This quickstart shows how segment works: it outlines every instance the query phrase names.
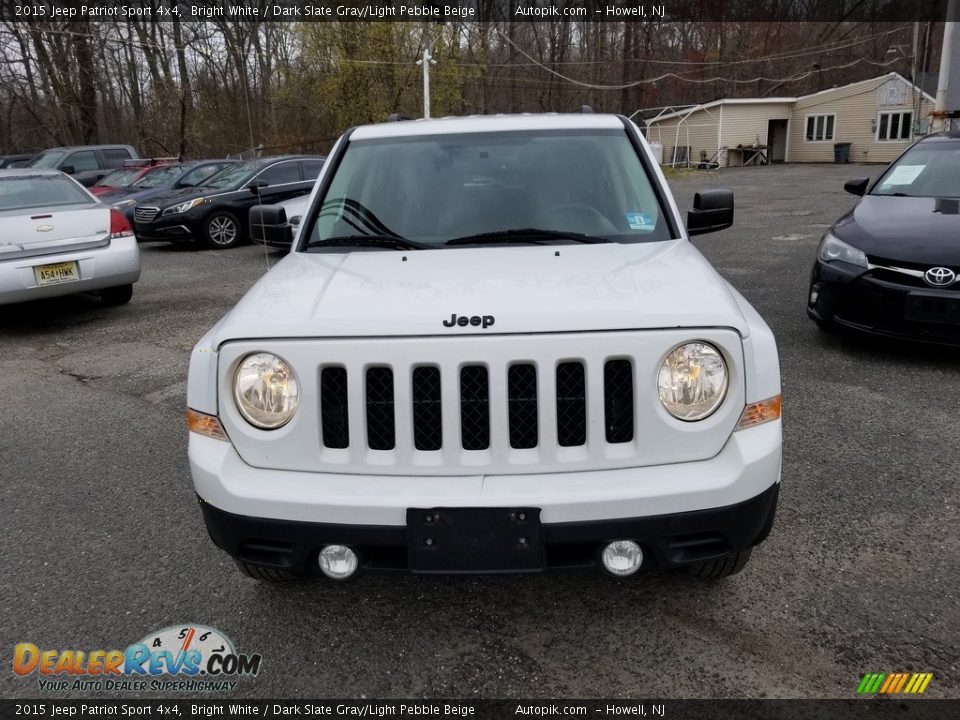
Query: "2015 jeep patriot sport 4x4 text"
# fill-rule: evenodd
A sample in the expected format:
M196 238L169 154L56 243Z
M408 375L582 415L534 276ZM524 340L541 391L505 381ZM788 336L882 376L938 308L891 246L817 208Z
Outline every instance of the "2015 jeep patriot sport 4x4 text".
M738 571L773 524L781 462L780 382L776 346L770 330L744 298L717 274L686 237L732 224L733 196L723 189L698 193L685 227L662 174L634 123L617 115L572 114L483 117L385 123L355 128L340 138L321 173L289 253L197 344L191 358L188 394L189 454L195 486L211 537L247 574L269 580L316 574L338 579L377 569L426 573L528 572L595 567L624 578L644 568L687 568L702 576L718 577ZM259 205L250 212L262 236L282 243L292 233L281 208Z

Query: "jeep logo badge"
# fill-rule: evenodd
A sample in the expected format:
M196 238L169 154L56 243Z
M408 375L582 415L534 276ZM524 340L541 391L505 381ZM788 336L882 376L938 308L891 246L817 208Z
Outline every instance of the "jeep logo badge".
M493 315L475 316L459 316L456 314L452 314L449 319L442 321L443 326L447 327L462 326L460 327L473 326L481 326L485 329L494 325L495 319Z

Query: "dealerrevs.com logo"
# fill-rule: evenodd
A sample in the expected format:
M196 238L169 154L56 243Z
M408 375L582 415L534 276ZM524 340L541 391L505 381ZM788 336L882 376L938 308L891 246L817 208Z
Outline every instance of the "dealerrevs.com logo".
M14 650L14 672L21 676L37 676L39 689L43 691L85 691L134 692L152 691L219 692L234 690L239 678L256 676L260 670L261 658L259 654L239 654L230 639L216 629L194 624L183 624L162 629L121 650L42 649L32 643L18 643Z

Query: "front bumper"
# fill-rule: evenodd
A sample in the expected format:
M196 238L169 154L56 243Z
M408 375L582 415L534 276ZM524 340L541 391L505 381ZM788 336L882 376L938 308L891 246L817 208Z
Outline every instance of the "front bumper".
M111 239L110 245L92 249L34 256L0 261L0 305L100 290L137 282L141 271L141 261L136 239L131 237ZM77 262L79 280L48 285L38 285L34 267L64 262Z
M539 507L546 540L546 568L592 566L604 540L630 538L642 543L650 563L660 567L676 567L715 558L759 542L770 524L780 476L782 435L781 422L777 421L734 433L719 454L705 461L601 471L489 476L411 477L309 473L260 469L244 464L230 443L190 433L190 457L194 483L212 539L225 551L248 562L299 571L315 567L316 554L325 543L350 544L358 549L365 569L406 569L407 508Z
M636 541L644 550L643 569L679 568L717 559L762 542L772 528L779 491L778 482L759 495L732 506L683 513L612 520L543 524L543 571L584 570L600 567L599 557L603 547L613 540L628 539ZM233 557L246 563L303 574L316 574L318 553L328 544L348 545L358 554L362 572L402 572L408 570L408 529L404 526L382 526L296 522L248 517L225 512L200 499L200 504L209 535L216 545Z
M907 278L900 279L890 272L879 269L868 270L842 262L824 263L817 260L811 273L810 292L817 290L817 299L812 303L808 292L807 314L820 324L840 326L871 334L937 344L960 345L960 289L937 289L926 286L919 281L909 284Z
M139 241L160 241L179 242L193 240L194 234L193 223L189 222L184 216L180 215L170 219L159 218L153 222L145 223L134 222L134 233Z

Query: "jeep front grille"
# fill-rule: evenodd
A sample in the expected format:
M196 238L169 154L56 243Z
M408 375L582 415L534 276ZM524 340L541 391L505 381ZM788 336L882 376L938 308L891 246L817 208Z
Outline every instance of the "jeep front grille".
M392 451L396 446L396 424L410 417L414 449L425 452L441 450L443 445L443 411L441 370L432 366L415 366L411 374L409 415L399 414L395 394L393 369L385 366L370 366L364 374L364 422L367 449ZM529 363L509 364L506 375L506 408L507 434L510 448L519 450L536 448L540 443L540 397L537 367ZM587 442L588 398L585 367L582 362L568 361L557 364L554 374L555 384L550 393L555 402L556 438L561 447L580 447ZM471 363L460 368L458 381L460 446L464 451L482 451L491 448L491 392L488 367ZM605 362L603 374L603 423L607 444L626 443L634 439L633 365L629 359L616 359ZM322 441L324 447L341 450L350 446L347 369L341 367L325 367L320 374L320 406Z

